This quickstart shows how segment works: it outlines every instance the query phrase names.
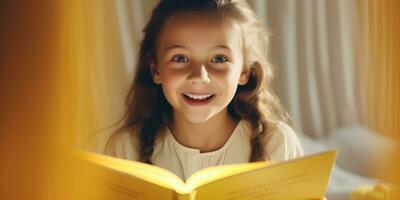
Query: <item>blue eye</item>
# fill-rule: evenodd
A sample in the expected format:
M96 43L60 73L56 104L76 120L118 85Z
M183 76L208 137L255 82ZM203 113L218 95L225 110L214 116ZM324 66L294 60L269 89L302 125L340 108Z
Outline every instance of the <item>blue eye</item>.
M188 62L188 59L183 55L179 55L175 56L172 60L173 62L177 62L181 63L184 62Z
M212 62L221 63L229 62L228 61L228 60L225 56L219 55L214 57Z

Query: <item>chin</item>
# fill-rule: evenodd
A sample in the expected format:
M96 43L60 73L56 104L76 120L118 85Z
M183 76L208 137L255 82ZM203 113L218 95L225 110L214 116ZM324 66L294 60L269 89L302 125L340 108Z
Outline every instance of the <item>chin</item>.
M190 115L185 115L185 117L189 122L194 123L203 123L207 121L214 116L212 115L202 115L188 114Z

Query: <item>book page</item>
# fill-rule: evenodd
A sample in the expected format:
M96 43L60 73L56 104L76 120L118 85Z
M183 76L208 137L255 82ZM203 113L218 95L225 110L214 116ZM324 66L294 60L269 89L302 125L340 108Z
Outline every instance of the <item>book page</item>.
M311 199L324 197L329 179L336 156L336 151L333 150L310 156L275 164L239 174L230 176L199 187L196 193L197 200L217 199L222 200L239 200L286 199Z
M190 188L187 190L192 190L202 185L204 185L214 181L228 177L233 175L242 173L260 168L265 167L273 163L264 161L261 162L248 163L236 164L222 165L218 166L208 167L200 170L196 172L191 176L187 179L186 186L186 187Z
M85 170L84 176L86 181L89 180L93 182L93 184L102 185L106 190L106 188L126 194L130 193L131 199L154 199L158 197L162 199L167 199L174 196L176 190L183 188L184 182L174 174L164 169L154 166L134 161L130 161L96 154L87 152L77 152L77 156L80 163L81 168Z
M133 178L124 174L119 174L114 171L110 173L108 172L105 173L97 171L94 173L87 173L81 170L79 176L75 173L73 178L74 180L70 187L65 189L64 193L68 193L68 199L81 200L146 200L160 199L171 200L175 200L175 192L144 181L142 180Z

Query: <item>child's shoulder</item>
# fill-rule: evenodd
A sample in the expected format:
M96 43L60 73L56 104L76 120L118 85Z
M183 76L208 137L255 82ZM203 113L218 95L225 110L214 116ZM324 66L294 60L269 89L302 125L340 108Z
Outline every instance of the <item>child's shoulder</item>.
M138 138L137 133L135 128L132 128L128 129L122 130L112 133L114 134L111 134L104 149L104 154L115 157L132 160L138 160L138 149L137 151L139 141Z
M269 160L276 161L282 161L292 159L303 156L303 150L299 140L296 134L291 127L284 122L280 121L275 121L273 130L268 135L266 139L266 143L265 152ZM246 130L252 130L248 127L252 126L250 124L247 120L245 124L247 128Z
M291 127L282 121L275 122L276 127L269 137L267 141L266 151L268 155L270 160L277 161L282 161L292 159L303 156L303 150L299 140L296 134Z

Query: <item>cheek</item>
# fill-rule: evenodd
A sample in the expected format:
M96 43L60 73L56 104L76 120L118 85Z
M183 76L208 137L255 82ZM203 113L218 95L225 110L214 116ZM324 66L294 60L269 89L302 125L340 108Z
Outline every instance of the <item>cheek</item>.
M232 70L227 70L222 76L226 84L230 84L226 86L228 86L231 87L238 84L240 76L241 70L235 67L236 68L230 69Z
M171 86L171 87L174 86L181 84L182 81L185 80L185 75L176 71L171 70L167 70L161 74L161 78L162 84L165 84Z
M176 94L180 93L179 92L179 89L182 84L183 77L179 75L179 74L171 72L165 71L166 72L161 72L161 83L164 94L169 101L174 101L176 98Z
M237 87L238 87L241 71L240 67L239 69L238 67L237 69L230 71L230 74L227 79L227 82L229 82L229 87L228 87L230 92L234 94L230 94L233 96L236 91Z
M224 72L224 74L219 74L218 78L216 78L216 81L219 86L219 87L224 95L225 96L230 98L233 97L236 91L238 84L240 75L237 71L231 70L229 71Z
M166 67L161 67L160 72L161 81L163 85L169 85L174 81L170 81L176 79L176 74L175 74L170 70Z

